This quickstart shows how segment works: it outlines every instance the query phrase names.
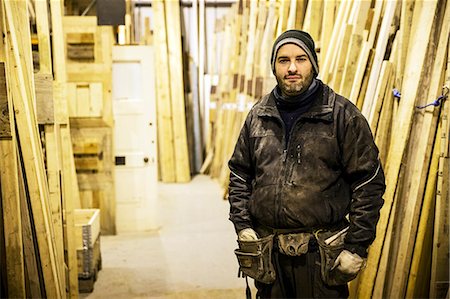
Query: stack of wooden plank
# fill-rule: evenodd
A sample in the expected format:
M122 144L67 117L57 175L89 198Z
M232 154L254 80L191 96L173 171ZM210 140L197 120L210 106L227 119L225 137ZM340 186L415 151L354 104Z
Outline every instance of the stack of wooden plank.
M319 57L320 79L358 106L368 120L379 149L386 176L387 189L384 197L385 201L377 228L377 237L370 249L366 268L351 286L352 296L360 298L444 297L448 290L448 253L448 224L449 181L448 176L448 106L443 95L448 94L450 3L445 1L310 1L304 6L304 2L290 1L261 0L257 1L237 1L217 34L221 46L229 49L220 64L219 84L213 87L212 94L211 147L202 170L219 179L225 190L228 182L227 162L231 154L243 120L250 106L263 94L275 86L269 63L271 46L277 35L286 29L293 28L308 30L316 40ZM440 97L443 103L420 108Z
M154 27L158 29L154 31L155 59L155 64L157 67L157 82L156 91L157 97L159 168L159 176L161 181L166 182L188 182L191 178L191 174L189 157L186 125L185 102L185 85L183 75L182 42L181 38L180 5L179 1L163 0L157 0L152 2Z
M78 296L77 262L76 258L73 211L78 202L76 181L74 176L73 157L71 150L70 134L68 127L67 106L62 95L64 80L64 58L62 45L62 18L62 1L50 1L51 20L53 31L53 65L50 47L49 14L46 2L36 0L34 8L37 13L36 23L39 51L39 62L34 64L32 60L29 9L25 1L1 1L1 23L5 44L1 44L2 77L1 95L2 111L1 184L2 218L4 225L1 234L5 236L5 249L7 297L49 297L56 298L69 297L74 298Z
M64 42L67 49L66 68L67 79L66 90L71 137L80 197L80 204L82 208L99 208L101 213L101 226L103 234L115 234L115 195L114 172L113 135L112 84L112 57L113 35L111 26L98 26L96 16L63 16L63 22Z

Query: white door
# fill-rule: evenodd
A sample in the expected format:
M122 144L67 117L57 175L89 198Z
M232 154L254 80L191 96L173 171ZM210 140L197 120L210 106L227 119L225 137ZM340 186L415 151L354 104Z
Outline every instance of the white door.
M125 232L147 231L155 229L159 226L155 211L157 195L157 149L156 110L155 79L152 46L113 46L113 79L112 90L115 127L115 157L116 213L116 225L118 233Z

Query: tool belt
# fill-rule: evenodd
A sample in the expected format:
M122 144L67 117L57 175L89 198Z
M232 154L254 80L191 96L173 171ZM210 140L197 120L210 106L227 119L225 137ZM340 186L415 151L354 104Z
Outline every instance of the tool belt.
M270 235L260 239L249 241L238 240L239 248L234 251L237 257L240 268L239 267L239 272L244 274L244 276L248 276L258 281L269 285L275 281L276 276L272 260L273 239L274 235Z
M279 251L283 254L290 256L299 256L308 252L308 247L310 240L314 235L310 233L304 232L302 233L298 233L280 234L276 237L278 237L278 245Z
M333 286L346 284L357 276L358 273L354 274L349 274L341 272L338 268L334 268L334 264L336 259L339 255L344 249L344 240L347 233L348 227L347 227L339 231L317 230L314 234L317 240L319 246L319 250L321 259L321 275L324 282L328 285Z

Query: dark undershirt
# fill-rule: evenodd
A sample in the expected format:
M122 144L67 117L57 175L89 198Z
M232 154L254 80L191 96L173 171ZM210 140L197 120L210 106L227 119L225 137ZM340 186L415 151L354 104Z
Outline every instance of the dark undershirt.
M284 97L281 93L281 91L278 85L274 88L273 93L276 101L276 105L283 121L285 125L286 145L288 142L290 137L290 133L292 128L295 123L300 117L302 115L309 110L316 96L316 91L318 90L319 86L318 80L314 79L308 90L301 94L297 96L291 97Z

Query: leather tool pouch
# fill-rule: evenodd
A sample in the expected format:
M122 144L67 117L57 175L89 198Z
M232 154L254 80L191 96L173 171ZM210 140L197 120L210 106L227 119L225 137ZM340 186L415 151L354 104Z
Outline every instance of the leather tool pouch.
M294 233L292 234L282 234L278 235L278 245L280 252L286 255L293 256L299 256L308 252L308 246L311 236L312 238L312 233Z
M266 284L270 284L274 282L276 277L274 267L272 263L273 235L268 236L254 241L244 241L238 240L239 249L234 250L240 266L240 272L258 281Z
M344 240L347 232L342 233L336 238L331 242L330 241L327 245L326 240L333 236L337 236L341 232L322 231L318 231L314 233L319 246L320 255L321 259L321 274L322 278L326 284L332 286L345 284L352 280L356 277L358 273L354 274L349 274L341 272L337 267L333 268L335 261L338 256L344 249Z

